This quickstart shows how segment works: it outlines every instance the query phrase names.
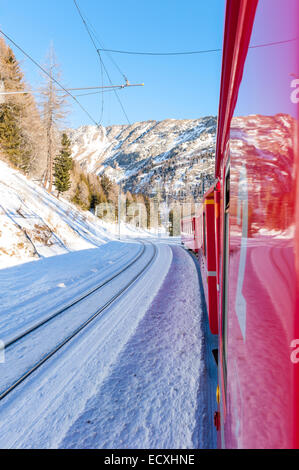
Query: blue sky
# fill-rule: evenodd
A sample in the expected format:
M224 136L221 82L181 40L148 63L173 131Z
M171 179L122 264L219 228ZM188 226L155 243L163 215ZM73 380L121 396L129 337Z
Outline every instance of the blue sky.
M99 38L106 48L142 51L179 51L222 48L225 0L114 0L113 2L97 0L77 0L79 5L92 24ZM145 82L144 87L121 90L119 94L131 122L153 119L160 120L168 118L185 119L217 114L218 108L221 59L221 52L215 52L210 54L168 57L135 56L114 54L113 58L132 84ZM101 82L100 75L100 65L95 51L76 10L73 0L0 0L1 17L0 27L41 64L45 63L47 51L52 40L61 67L63 84L67 87L99 86ZM113 93L106 93L102 125L123 124L127 122ZM18 59L22 59L22 67L30 84L34 87L39 87L41 79L40 72L13 47ZM95 120L99 121L101 114L100 94L80 98L81 103L86 107ZM74 103L67 123L73 127L91 123L88 117ZM103 54L103 60L114 84L123 84L123 78L107 56Z

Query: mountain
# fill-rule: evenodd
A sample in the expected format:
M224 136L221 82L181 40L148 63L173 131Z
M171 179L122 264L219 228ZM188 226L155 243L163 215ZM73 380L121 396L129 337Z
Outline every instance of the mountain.
M217 119L211 116L201 118L192 120L179 120L169 119L161 121L153 121L137 122L131 125L115 125L108 127L84 126L74 130L69 130L69 136L72 143L73 157L85 171L100 175L105 174L115 182L123 182L124 189L136 193L140 192L149 195L153 195L159 186L161 192L167 193L176 200L191 194L196 197L202 193L203 189L207 189L213 179L214 171L214 162Z

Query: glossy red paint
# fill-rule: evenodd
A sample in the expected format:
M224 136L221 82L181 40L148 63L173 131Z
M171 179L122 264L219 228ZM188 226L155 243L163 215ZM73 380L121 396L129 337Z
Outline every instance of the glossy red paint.
M207 247L205 260L207 283L207 302L209 321L210 329L213 334L218 334L217 300L217 279L216 266L215 221L215 209L214 190L212 187L212 191L204 198L204 207L206 219L206 233Z
M217 267L219 275L219 353L220 417L219 446L247 448L299 448L299 363L291 362L292 340L299 337L299 285L298 281L299 267L298 150L298 142L299 52L298 36L299 28L299 1L261 0L228 0L227 4L217 142L216 173L222 188L219 194L220 220L219 245L216 241ZM295 40L279 44L272 44L289 39ZM263 47L252 46L271 43Z
M201 239L198 250L211 330L216 331L213 321L218 317L219 347L219 407L214 416L218 434L218 447L239 448L299 448L299 194L299 124L299 0L227 0L222 73L217 138L215 175L218 181L204 196L202 210L197 213L194 226L195 236ZM208 270L217 271L216 284L209 286ZM213 305L217 306L218 314L214 315Z
M217 275L216 250L215 198L214 186L203 196L203 203L196 209L195 216L182 219L181 224L181 235L182 243L188 248L199 254L199 258L202 272L204 290L205 294L211 332L214 334L218 334L217 297ZM216 190L219 192L218 185Z
M215 187L214 193L215 207L215 252L216 258L217 286L218 286L217 290L219 289L220 277L220 249L221 245L220 240L221 235L220 216L220 209L221 187L219 181L218 182ZM217 294L217 300L218 298L218 292ZM217 302L218 304L218 299Z
M199 248L198 244L198 240L195 234L195 217L193 216L188 216L190 217L186 217L181 220L181 240L183 245L190 250L195 251L193 252L197 253Z

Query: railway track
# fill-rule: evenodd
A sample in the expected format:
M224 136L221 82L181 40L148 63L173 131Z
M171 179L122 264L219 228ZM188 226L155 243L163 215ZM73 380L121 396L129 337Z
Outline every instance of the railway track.
M78 297L71 302L65 305L54 313L42 320L10 340L5 342L4 346L5 350L32 332L36 330L44 325L56 317L57 317L72 307L76 305L89 296L102 288L129 268L141 258L145 250L145 244L142 242L140 242L142 246L141 250L138 252L137 256L132 259L125 267L123 267L107 279L96 286L88 290Z
M100 307L95 311L83 322L78 326L61 341L48 351L32 365L24 371L0 392L0 401L6 397L38 369L74 338L81 332L91 323L102 314L126 291L134 284L137 279L141 277L153 262L156 257L157 249L155 245L150 242L149 243L152 248L152 253L150 258L142 268L127 282ZM34 325L5 344L5 351L15 345L21 342L24 338L29 336L36 331L75 306L89 297L94 293L106 286L126 271L140 260L146 251L146 245L140 241L142 247L138 255L123 268L99 285L85 293L75 300L50 316Z

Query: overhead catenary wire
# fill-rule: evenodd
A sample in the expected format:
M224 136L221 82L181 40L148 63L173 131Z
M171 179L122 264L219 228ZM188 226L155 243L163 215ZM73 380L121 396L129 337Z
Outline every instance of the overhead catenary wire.
M88 34L96 51L103 68L108 79L112 87L114 86L111 79L109 74L102 59L101 55L93 37L89 27L80 9L76 0L73 0L73 1ZM129 126L131 123L126 112L122 103L115 89L114 88L114 93L126 118L128 122Z
M108 52L106 53L110 60L114 65L120 74L124 79L127 84L128 82L127 77L120 68L116 62L111 55ZM90 23L89 24L90 29L95 39L99 44L101 47L105 47L103 45L98 38L98 37L92 25L88 19L85 14L86 22ZM100 59L101 70L102 86L103 84L103 74L104 64L99 51L97 48L97 53ZM126 118L130 125L130 121L125 111L121 101L117 94L116 93L116 97L119 102L120 105ZM101 121L103 117L104 107L104 97L102 93L102 102L101 117ZM111 83L112 83L107 71L107 69L105 72L110 82Z
M119 50L111 49L99 48L98 51L101 52L107 52L123 54L134 55L144 55L157 56L161 56L174 55L172 56L181 55L186 55L201 54L205 53L218 52L223 50L221 48L204 50L198 51L194 51L172 52L155 52L133 51Z
M105 48L103 44L100 40L98 36L98 34L88 18L85 12L83 16L82 9L83 8L79 8L78 4L76 4L77 9L81 12L81 18L83 17L86 24L88 24L90 30L92 34L95 41L93 42L97 42L101 47L104 51ZM126 74L122 71L117 63L109 53L110 52L106 52L106 53L110 60L123 78L127 81L127 77Z
M222 48L208 49L189 51L164 52L156 52L136 51L118 50L112 49L100 48L98 52L106 52L122 54L135 55L159 56L167 56L190 55L203 54L217 52L222 52ZM283 44L293 42L299 38L295 38L291 39L273 42L266 43L255 45L249 46L249 49L252 49L265 47Z
M104 81L103 68L102 61L100 61L100 65L101 79L102 90L101 97L101 113L99 122L102 123L104 112L104 91L103 87L104 85Z
M76 94L75 96L79 97L82 96L86 96L99 94L106 93L110 93L114 90L112 89L110 90L105 90L97 91L93 92ZM119 89L121 89L120 87Z
M128 87L142 86L144 85L143 83L137 84L132 84L128 83L128 84L117 85L105 86L84 87L76 88L69 88L66 90L73 91L86 90L105 89L110 89L107 91L112 91L113 89L114 88L119 89L117 88L122 89Z
M72 91L95 90L100 90L102 91L91 92L80 95L73 95L76 96L82 96L92 94L98 94L103 92L104 93L113 91L113 88L121 90L127 87L132 87L141 86L145 85L142 83L140 84L128 84L108 86L85 87L73 88L59 89L55 89L55 91L60 92L67 90L65 91ZM20 90L4 92L0 91L0 95L4 95L25 94L41 94L42 90L43 89L38 89L34 90L26 90L18 91Z
M99 40L98 35L91 23L85 15L86 22L89 24L90 30L92 30L92 33L96 42L98 43L103 50L105 50L105 48L102 42ZM127 80L127 78L126 74L122 71L117 63L113 58L109 52L106 52L106 53L110 60L114 65L115 67L125 80Z
M20 46L9 36L1 29L0 28L0 33L9 41L19 50L33 63L46 75L55 83L69 96L73 99L95 125L98 126L98 124L96 121L80 102L78 101L76 97L71 94L58 80L53 77L34 59Z
M97 48L97 47L92 36L90 32L87 24L76 1L77 0L74 0L74 3L77 10L85 27L92 42L95 48ZM103 95L102 93L101 110L101 114L99 122L102 122L103 112L104 106L104 102ZM102 80L102 87L103 85L103 65L100 57L101 76Z

